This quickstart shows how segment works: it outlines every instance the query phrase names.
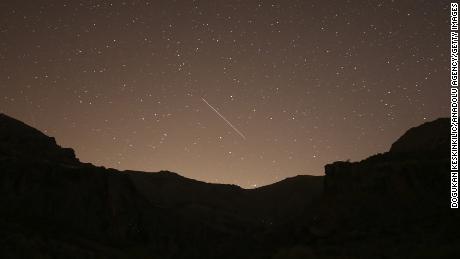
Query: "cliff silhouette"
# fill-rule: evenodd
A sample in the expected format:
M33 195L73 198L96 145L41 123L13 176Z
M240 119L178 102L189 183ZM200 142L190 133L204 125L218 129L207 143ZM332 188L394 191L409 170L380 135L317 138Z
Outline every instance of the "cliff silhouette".
M4 114L0 114L0 258L453 258L459 255L456 248L460 241L454 225L459 221L458 213L449 209L449 119L439 119L411 129L393 144L389 152L372 156L360 162L336 162L325 166L325 176L296 176L271 185L249 190L232 185L206 183L186 178L172 172L164 171L153 173L115 170L80 162L72 149L59 147L54 139L27 125Z

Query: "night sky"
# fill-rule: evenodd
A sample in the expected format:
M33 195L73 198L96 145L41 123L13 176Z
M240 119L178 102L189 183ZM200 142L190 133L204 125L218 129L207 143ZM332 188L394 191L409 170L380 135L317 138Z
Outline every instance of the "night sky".
M0 4L0 111L23 121L55 137L60 145L74 148L81 161L108 167L149 171L170 170L187 177L210 182L235 184L248 188L269 184L297 174L323 175L323 165L338 160L361 160L373 154L387 151L392 143L409 128L449 114L449 2L445 1L146 1L24 1L2 0Z

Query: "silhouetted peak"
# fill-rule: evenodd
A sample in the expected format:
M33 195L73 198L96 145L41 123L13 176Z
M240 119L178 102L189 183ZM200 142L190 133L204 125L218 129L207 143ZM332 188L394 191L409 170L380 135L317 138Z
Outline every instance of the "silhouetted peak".
M21 121L18 120L6 115L7 114L0 113L0 132L2 137L7 136L17 136L39 138L43 139L44 138L50 138L38 130L32 127L27 125Z
M435 120L410 129L397 140L391 147L389 152L372 156L359 162L339 161L325 165L325 188L327 193L334 193L340 195L353 192L362 191L368 193L377 193L384 195L383 190L392 188L389 186L398 186L400 192L412 192L413 186L421 186L430 181L428 176L421 177L423 165L419 168L415 167L409 168L408 164L418 160L418 164L427 163L437 163L444 160L447 156L449 141L449 130L450 124L448 118L440 118ZM428 170L427 175L431 175L432 171ZM417 173L417 177L411 175ZM396 193L395 189L392 193Z
M29 160L43 160L71 164L79 163L73 150L69 148L63 148L58 145L57 144L55 139L44 134L38 130L22 122L4 114L0 114L0 157L20 158L21 159L25 158Z
M419 126L411 128L396 141L391 147L390 152L396 152L400 153L405 152L436 151L443 150L445 146L449 144L449 134L450 122L448 118L440 118L433 121L425 123Z

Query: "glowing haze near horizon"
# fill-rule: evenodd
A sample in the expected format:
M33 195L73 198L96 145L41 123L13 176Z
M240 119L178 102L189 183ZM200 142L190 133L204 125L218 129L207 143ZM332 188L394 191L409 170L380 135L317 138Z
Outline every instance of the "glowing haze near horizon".
M449 2L438 1L26 1L2 0L0 6L0 111L23 121L55 137L60 145L74 148L80 160L108 167L149 171L170 170L187 177L212 182L236 184L245 187L264 185L300 174L323 175L323 165L338 160L361 160L375 153L387 151L392 143L409 128L448 114L449 76ZM211 109L202 98L217 110Z

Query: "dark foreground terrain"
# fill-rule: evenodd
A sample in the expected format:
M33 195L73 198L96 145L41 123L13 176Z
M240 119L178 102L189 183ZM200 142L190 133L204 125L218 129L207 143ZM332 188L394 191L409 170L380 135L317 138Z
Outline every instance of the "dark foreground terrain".
M411 129L393 144L389 152L372 156L360 162L336 162L325 166L325 176L298 176L264 187L248 190L233 185L211 184L188 179L171 172L150 173L109 169L79 162L72 149L58 147L54 139L6 115L0 114L0 258L244 258L460 258L459 212L450 208L449 134L449 119L439 119Z

